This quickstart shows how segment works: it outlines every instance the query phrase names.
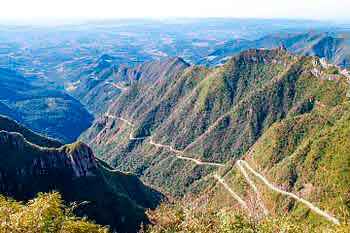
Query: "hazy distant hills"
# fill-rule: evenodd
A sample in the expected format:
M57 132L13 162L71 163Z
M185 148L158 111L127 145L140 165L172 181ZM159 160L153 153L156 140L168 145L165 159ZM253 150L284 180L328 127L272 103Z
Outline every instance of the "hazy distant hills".
M156 207L163 196L145 183L169 196L183 212L173 217L169 211L165 216L157 216L166 226L167 220L180 219L175 226L192 217L189 211L204 206L221 213L231 209L252 216L255 222L265 215L272 221L279 217L317 227L332 222L347 222L350 211L350 139L350 74L344 69L350 66L349 32L340 30L336 26L313 21L208 19L192 20L177 19L163 22L148 20L98 22L49 28L0 28L0 88L0 193L21 200L31 199L39 192L58 190L66 201L83 202L76 212L81 216L86 215L100 224L110 225L116 232L135 232L142 222L149 223L144 209ZM338 219L329 221L300 200L306 200ZM78 137L84 142L66 143L74 142Z
M8 115L13 118L29 127L33 130L65 142L73 142L84 130L90 126L93 118L82 105L76 100L62 91L57 89L53 84L37 78L25 77L14 71L7 69L0 68L0 114Z
M254 40L270 34L285 32L295 32L306 31L311 29L319 31L332 31L337 30L338 25L326 22L294 20L270 19L246 19L219 18L215 19L163 19L159 20L153 19L92 21L66 25L44 26L0 25L0 66L16 70L26 75L32 75L43 77L61 85L69 82L83 72L84 68L92 64L96 59L104 54L108 54L116 58L117 64L131 66L148 61L163 59L167 57L179 56L188 62L196 64L204 57L213 52L215 48L232 39L239 39Z
M45 138L30 131L8 118L0 117L0 156L1 160L0 171L0 193L18 200L27 200L36 196L38 192L59 191L66 202L77 202L78 206L74 211L81 216L87 216L98 223L111 226L112 230L120 232L136 232L142 222L149 222L144 212L146 208L155 208L162 197L159 193L140 182L135 176L115 171L103 162L95 158L90 148L81 142L67 145L57 145L57 142Z
M280 33L268 35L257 40L243 40L241 39L228 41L223 45L218 47L215 51L205 58L200 63L211 65L218 65L223 63L231 56L251 48L264 48L269 49L278 47L283 45L291 52L302 55L312 55L324 58L329 62L344 67L350 67L350 41L349 33L332 32L328 33L307 32L305 33Z
M210 163L226 165L228 170L237 159L245 158L251 164L257 163L256 169L265 172L261 167L268 169L271 173L264 173L277 184L287 185L288 190L295 191L328 209L334 214L341 215L341 208L347 208L349 187L346 182L349 180L348 167L349 154L346 149L349 120L347 117L349 101L347 94L349 87L347 79L336 67L327 66L314 57L292 55L283 49L261 50L252 49L241 53L229 60L222 66L215 68L208 68L197 66L181 66L177 73L169 73L170 68L164 68L162 72L169 75L154 77L152 83L142 79L133 83L122 92L109 107L108 114L97 119L93 125L81 138L93 147L98 156L119 169L136 173L144 180L176 196L182 196L187 193L200 193L216 186L212 174L218 171L216 165L197 164L183 156ZM308 209L300 208L295 202L288 202L288 210L299 212L301 217L308 213ZM273 204L278 206L275 213L284 213L287 203L279 199ZM242 196L249 198L242 187L235 183L236 168L232 174L232 188L242 190ZM344 141L331 150L331 142L336 142L341 134ZM324 181L322 170L326 170L330 178ZM309 220L316 221L320 218L311 214ZM299 191L307 187L315 187L305 192ZM253 148L262 148L259 155ZM217 194L224 195L225 191L221 189ZM332 186L333 178L339 185ZM270 200L271 193L267 192L266 198ZM174 64L182 63L178 58ZM331 133L341 129L341 133Z

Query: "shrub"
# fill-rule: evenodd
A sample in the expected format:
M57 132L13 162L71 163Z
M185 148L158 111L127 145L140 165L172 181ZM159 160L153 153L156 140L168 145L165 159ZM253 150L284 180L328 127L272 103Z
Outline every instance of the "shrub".
M149 211L148 215L153 225L147 227L141 232L150 233L173 233L177 232L186 233L283 233L343 233L350 232L350 228L349 223L344 223L340 226L328 225L317 226L296 220L291 217L279 216L272 216L261 219L258 219L247 216L247 214L240 212L234 209L218 210L209 204L202 207L190 208L184 203L177 203L175 204L163 204L157 209L153 211Z
M69 208L63 205L63 202L60 194L56 192L52 193L46 194L40 194L34 199L29 201L25 204L4 197L0 197L0 232L3 233L50 233L107 233L108 229L90 222L85 219L75 217L72 213L73 208Z

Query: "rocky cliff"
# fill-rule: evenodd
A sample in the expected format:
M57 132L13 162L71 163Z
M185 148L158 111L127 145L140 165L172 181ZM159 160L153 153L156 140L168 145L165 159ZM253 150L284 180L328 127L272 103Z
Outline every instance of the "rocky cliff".
M10 132L2 130L0 134L0 193L4 195L12 197L19 200L27 200L33 198L39 192L59 191L66 202L74 202L83 203L75 210L78 215L83 216L87 216L98 223L111 226L112 229L119 232L136 232L143 221L148 222L145 212L146 208L155 208L162 198L161 194L145 185L136 177L130 174L126 174L113 170L101 161L96 159L90 148L82 142L78 142L56 148L52 147L39 146L31 142L21 134L16 132Z

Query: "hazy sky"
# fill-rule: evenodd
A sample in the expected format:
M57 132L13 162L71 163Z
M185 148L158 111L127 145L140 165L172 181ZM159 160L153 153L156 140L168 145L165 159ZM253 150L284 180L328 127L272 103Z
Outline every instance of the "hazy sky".
M233 17L276 18L293 18L314 19L337 20L345 20L350 21L350 0L1 0L1 11L0 20L10 19L11 20L27 20L31 19L36 20L45 18L86 19L122 18L149 17L155 18L172 17Z

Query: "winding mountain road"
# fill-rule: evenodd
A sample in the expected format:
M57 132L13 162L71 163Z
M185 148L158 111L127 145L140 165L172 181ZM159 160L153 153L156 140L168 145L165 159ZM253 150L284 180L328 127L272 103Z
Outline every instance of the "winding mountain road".
M177 158L179 159L191 161L197 164L198 165L204 165L220 167L225 167L225 165L224 164L209 162L204 162L197 159L192 158L184 156L178 155L178 154L183 154L183 151L178 150L173 148L172 146L155 143L152 138L151 139L148 143L152 145L161 148L165 148L169 150L170 151L175 153ZM134 127L134 124L130 121L122 117L116 117L108 113L104 115L106 116L106 117L114 119L119 119L124 122L128 124L129 126ZM132 131L129 136L129 139L132 140L143 140L147 138L148 137L138 137L136 138L132 136Z
M258 178L270 189L281 194L288 196L294 199L299 202L303 203L304 204L310 209L319 215L322 216L329 221L337 225L341 224L340 223L339 220L332 216L328 213L320 209L308 201L302 198L301 198L294 194L283 190L277 187L272 184L262 175L254 170L247 162L243 160L239 160L238 162L244 166L252 173Z
M268 215L269 213L269 212L265 206L263 201L261 197L261 193L260 192L253 181L250 178L244 167L244 166L241 165L242 161L243 160L238 160L236 163L236 164L247 181L248 183L252 188L257 197L258 203L261 208L263 211L264 215Z
M246 170L246 169L263 182L269 189L292 198L299 202L303 203L310 209L319 215L323 217L329 221L335 224L340 224L339 220L332 216L328 213L322 210L308 201L304 199L299 197L293 193L285 191L277 187L272 184L261 174L253 169L246 161L242 160L237 160L236 164L248 183L252 188L257 197L259 205L262 209L265 215L269 214L268 210L265 206L261 197L261 194L254 182L250 178ZM205 162L189 157L183 156L186 149L183 151L178 150L172 147L172 146L160 144L153 141L152 137L148 143L159 148L164 148L176 154L176 158L193 162L198 165L203 165L219 167L225 167L225 165L220 163L209 162ZM215 174L214 177L231 195L243 208L249 210L247 203L234 192L228 185L223 178L217 174ZM124 118L114 116L106 112L105 116L109 118L122 120L130 126L134 128L134 124L130 121ZM203 136L207 135L207 132L213 130L217 124L217 122L221 121L223 117L222 117L215 122ZM129 140L142 140L148 137L143 137L137 138L133 137L131 132L129 136ZM189 144L193 146L193 143Z
M222 177L221 177L216 174L215 173L214 178L218 180L218 182L222 184L223 186L231 195L242 207L248 210L249 210L249 209L245 201L238 196L227 184Z
M148 137L135 137L133 136L133 132L131 131L129 135L129 140L133 141L138 140L143 140L147 138ZM134 124L128 120L122 117L116 117L116 119L119 119L127 124L132 127L134 127Z
M124 122L128 124L129 126L134 127L134 124L129 121L126 119L122 117L116 117L114 118L119 119Z
M170 146L156 143L151 139L149 143L152 145L157 146L155 147L165 148L172 152L177 153L176 158L183 160L186 160L191 161L197 164L198 165L217 166L215 167L225 167L225 165L223 164L211 162L204 162L197 159L191 158L192 157L187 157L179 155L177 154L183 154L183 151L177 150Z

